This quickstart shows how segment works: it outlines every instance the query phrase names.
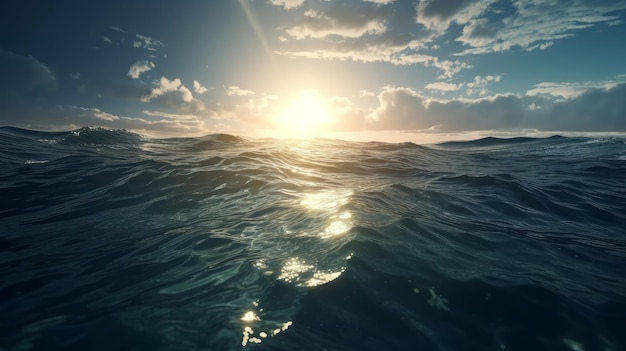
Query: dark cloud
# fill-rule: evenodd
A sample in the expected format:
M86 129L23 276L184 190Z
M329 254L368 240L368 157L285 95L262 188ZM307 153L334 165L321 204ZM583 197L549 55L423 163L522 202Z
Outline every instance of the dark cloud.
M466 104L465 109L464 118L458 129L462 130L499 129L517 127L523 120L525 112L525 107L521 100L516 95L499 95L494 98L481 100L475 103ZM442 104L442 110L447 112L445 106Z
M626 82L609 89L601 88L593 88L574 98L567 100L561 100L557 102L540 102L542 108L536 110L529 114L526 123L537 127L541 129L552 130L585 131L626 131Z
M379 96L380 105L375 114L378 119L374 123L377 129L405 130L437 128L438 130L459 131L509 128L518 127L524 116L524 107L522 101L514 95L500 95L492 98L473 101L454 100L448 101L431 100L412 90L403 88L398 89L387 87Z
M517 128L532 128L540 130L567 131L626 131L626 82L609 89L601 88L594 88L572 99L554 101L546 97L530 96L520 96L509 94L476 100L464 100L458 99L446 101L431 100L410 89L387 87L379 94L379 106L375 111L373 121L368 125L368 129L383 130L421 130L433 128L442 131L463 131Z
M201 113L205 110L204 104L196 99L186 100L185 93L178 91L171 91L150 99L149 101L150 105L165 109L187 114L188 113L194 114Z
M2 82L0 86L0 97L9 98L16 98L37 95L55 90L58 84L55 76L48 67L30 55L19 55L6 50L0 49L0 77L2 77Z

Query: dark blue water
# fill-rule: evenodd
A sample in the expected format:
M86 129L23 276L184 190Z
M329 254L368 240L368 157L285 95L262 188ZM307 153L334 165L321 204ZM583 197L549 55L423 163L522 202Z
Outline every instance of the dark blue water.
M626 143L620 138L485 139L426 146L412 144L358 143L324 140L302 141L250 140L228 135L213 135L200 138L148 139L129 132L85 128L70 132L48 133L0 127L0 350L290 350L626 350Z

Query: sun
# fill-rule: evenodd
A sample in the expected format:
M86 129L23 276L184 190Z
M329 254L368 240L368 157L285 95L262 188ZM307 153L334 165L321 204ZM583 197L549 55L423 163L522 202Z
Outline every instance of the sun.
M317 136L327 128L332 121L332 117L327 106L316 90L302 90L297 93L284 105L278 111L273 119L276 126L282 136L299 138L306 137L313 137Z

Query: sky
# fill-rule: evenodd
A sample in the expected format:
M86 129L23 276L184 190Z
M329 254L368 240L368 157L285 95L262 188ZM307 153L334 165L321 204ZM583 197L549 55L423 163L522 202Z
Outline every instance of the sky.
M626 1L604 0L230 0L140 1L6 0L0 6L0 124L38 130L71 130L86 126L126 129L150 136L194 136L223 133L259 138L306 138L313 137L422 143L490 135L503 136L626 134Z

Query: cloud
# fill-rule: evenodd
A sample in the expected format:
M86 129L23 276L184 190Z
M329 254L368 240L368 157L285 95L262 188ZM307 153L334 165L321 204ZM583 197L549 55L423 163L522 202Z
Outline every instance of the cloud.
M329 43L326 49L295 51L277 51L276 54L285 55L291 57L302 57L322 59L328 59L351 60L361 62L388 62L399 65L402 65L427 62L434 60L433 56L411 53L409 52L418 48L421 46L421 42L407 35L395 35L390 33L359 41L340 41L336 43Z
M590 2L582 0L572 0L565 3L558 1L532 0L516 0L509 4L511 15L503 18L494 12L502 10L495 8L489 9L487 5L481 7L482 11L476 11L471 16L460 19L456 17L450 19L464 26L462 35L455 40L471 47L459 53L460 55L507 51L514 47L519 47L527 51L538 50L544 50L553 45L554 41L574 36L575 32L602 23L610 24L619 19L615 12L626 9L626 2L600 1Z
M125 37L127 37L127 31L115 26L106 26L107 30L103 34L101 38L104 43L110 44L114 43L118 44L121 42L123 42Z
M441 61L436 57L431 63L425 65L428 66L433 66L437 68L443 72L436 79L444 79L448 78L448 79L453 77L462 70L474 67L465 62L458 60L450 61L452 60L445 60Z
M154 68L155 68L155 64L149 61L139 61L132 65L129 70L127 74L130 77L134 79L138 79L142 73L144 73Z
M425 53L428 47L435 48L448 43L450 38L464 45L459 49L454 43L452 55L457 56L507 51L516 48L527 51L546 50L552 47L558 40L573 36L579 31L600 24L613 25L620 21L618 11L626 10L626 3L607 0L592 2L581 0L558 1L554 0L419 0L415 5L408 1L364 0L356 6L335 1L315 9L309 9L287 27L282 27L291 40L281 35L280 48L274 53L295 58L338 60L349 60L368 63L387 62L396 65L411 65L418 64L439 69L438 79L450 79L461 71L472 67L468 62L443 56L437 57ZM488 90L472 88L472 93L487 94Z
M289 56L294 58L299 57L318 59L326 59L351 60L359 62L371 63L376 62L387 62L396 65L408 65L421 64L427 67L436 67L440 72L436 79L448 79L453 77L462 70L474 67L466 62L459 60L442 60L434 56L408 52L420 45L418 41L411 41L407 43L395 45L394 43L384 42L380 44L350 45L339 45L329 49L309 51L290 51L276 52L276 54Z
M528 122L547 130L595 131L626 131L626 86L626 82L611 87L591 88L579 95L567 100L561 100L552 104L546 104L547 106L537 111L538 113L530 117Z
M275 116L278 106L276 102L280 100L277 96L269 94L249 94L247 95L231 95L232 97L228 103L218 104L211 110L211 119L217 122L214 127L224 132L239 134L246 134L253 133L259 129L269 129L272 123L272 116Z
M114 129L126 129L146 134L160 136L183 135L201 135L209 133L204 119L196 116L187 116L187 118L181 118L171 115L145 114L149 116L160 117L151 119L135 117L120 116L106 112L98 108L89 108L67 105L45 107L25 106L21 110L21 119L6 121L6 117L0 115L0 124L6 123L18 127L40 130L51 130L64 131L76 129L85 126L102 127Z
M30 55L20 55L6 50L0 49L0 75L2 78L2 83L0 86L0 98L18 98L44 94L56 90L58 85L57 79L48 66L42 63Z
M548 95L555 97L558 97L566 99L570 99L578 97L582 95L591 89L610 89L625 81L625 79L621 79L617 76L617 80L598 82L589 82L573 83L563 82L559 83L553 82L545 82L534 85L533 89L528 90L525 94L529 96Z
M143 98L142 100L145 102L171 92L179 92L182 100L187 102L192 100L193 97L189 89L182 85L181 80L179 79L170 80L163 76L158 82L158 87L152 89L150 95Z
M301 57L313 59L340 60L349 60L368 63L379 62L386 62L396 65L410 65L419 64L429 67L436 67L439 71L438 79L449 79L464 69L472 68L469 64L461 60L448 60L425 54L420 52L433 37L433 33L427 30L415 30L414 16L415 8L408 2L385 2L394 6L364 5L349 7L338 3L323 11L309 10L293 25L286 29L286 33L297 41L283 42L288 49L274 51L277 54L295 58ZM297 45L301 41L305 41L304 45ZM314 43L324 42L323 46Z
M268 3L272 5L278 6L282 6L287 10L296 8L300 6L304 3L304 0L268 0Z
M326 12L308 10L304 13L304 17L300 18L296 24L286 30L286 33L293 38L301 40L307 38L323 38L330 35L336 35L346 37L355 38L360 37L366 34L375 34L384 32L386 27L383 14L373 8L369 10L361 9L363 10L348 9L340 7L336 7Z
M367 90L360 90L359 93L359 97L375 97L375 93L372 92Z
M552 96L503 94L477 99L462 99L438 100L424 96L410 88L386 86L378 95L378 106L368 112L363 128L370 130L419 130L456 131L493 130L499 129L524 128L553 131L626 131L626 81L619 84L588 88L579 94L568 99L555 100Z
M193 83L194 91L199 94L203 94L207 92L208 90L207 88L202 85L196 80L194 80Z
M118 116L104 111L98 108L90 108L62 105L52 105L46 96L57 89L57 80L48 67L31 56L19 55L0 49L0 72L4 80L0 88L0 125L9 125L42 130L69 130L85 126L100 126L110 128L123 128L141 131L149 131L154 134L201 134L205 132L204 121L201 117L181 119L163 115L159 120L151 120L143 118ZM165 97L170 99L168 105L178 111L186 111L195 112L203 110L203 105L193 99L189 100L191 93L178 82L165 80L153 91L141 84L120 84L116 81L98 79L92 75L74 73L71 79L76 79L73 84L79 84L82 92L102 92L114 97L128 99L139 99L140 94L150 92L149 101L158 105L159 99ZM178 101L168 94L179 94Z
M143 110L142 113L147 116L156 117L163 117L168 119L181 120L187 120L185 121L194 120L198 120L202 117L192 114L182 114L170 113L159 111L147 110Z
M474 77L473 81L467 83L464 85L468 88L466 92L469 96L477 92L482 96L487 94L489 92L486 88L487 85L492 82L500 82L501 78L501 75L491 76L493 75L488 75L484 77L478 75Z
M453 23L464 24L477 17L487 10L496 0L423 0L418 3L416 10L417 10L416 22L423 25L428 29L440 35L444 33Z
M493 75L488 75L484 77L478 75L476 76L475 76L473 81L467 84L468 87L473 88L483 87L487 85L488 83L493 81L498 83L501 79L501 75L491 76Z
M142 48L146 49L150 51L156 51L160 48L164 47L165 45L160 41L147 36L136 33L136 37L139 41L133 41L133 46L137 48Z
M256 94L252 91L243 89L237 86L230 86L226 87L226 94L229 96L244 96L252 95Z
M169 80L168 78L163 77L156 83L157 87L151 89L150 94L142 97L140 101L149 102L154 105L171 109L179 113L198 113L205 110L205 106L202 102L195 99L189 89L183 85L180 79Z
M379 101L379 105L374 112L372 118L375 129L390 130L428 129L437 126L443 126L444 129L467 129L465 128L459 128L459 121L464 119L462 112L463 108L459 102L454 101L447 104L436 102L438 108L434 108L435 104L434 102L431 107L428 99L410 88L394 87L387 86L378 96ZM449 114L442 114L441 111L443 106L448 107ZM453 122L450 120L452 115L456 116Z
M611 26L621 22L617 12L626 9L626 3L607 0L592 2L581 0L557 1L537 0L420 0L415 7L415 23L421 25L430 36L428 40L439 38L452 33L453 25L462 26L462 34L455 39L468 47L455 55L481 54L491 52L502 52L517 47L527 51L544 50L554 45L555 41L573 36L578 31L603 23Z
M399 88L387 86L379 95L379 105L372 114L372 126L379 130L409 130L413 129L422 130L434 128L447 131L495 129L517 127L522 119L524 109L523 105L515 95L500 95L486 99L467 101L458 100L440 101L425 97L410 88Z
M463 85L462 83L458 84L449 83L441 82L434 82L436 83L431 83L425 86L425 88L430 90L449 91L455 91L461 88Z
M116 26L110 26L107 28L109 28L115 31L123 33L126 33L126 31Z
M363 1L374 3L381 5L391 4L393 2L397 0L365 0Z
M58 108L58 111L64 113L66 123L77 126L92 126L105 127L115 129L125 129L159 135L193 135L206 134L207 130L204 121L198 117L185 119L166 117L156 120L150 120L142 118L119 116L107 113L95 108L86 108L71 106L63 106Z
M422 131L450 133L470 131L528 129L541 131L602 132L626 132L626 81L603 87L592 87L579 94L568 99L556 99L550 94L528 95L503 94L477 99L460 99L440 100L425 96L411 88L386 86L377 94L377 105L371 108L361 108L347 97L334 96L328 99L328 109L336 116L332 128L337 131ZM174 111L143 110L143 117L125 117L106 112L101 109L72 106L43 106L24 104L14 113L4 113L0 115L0 123L34 129L66 130L88 125L112 128L123 128L156 135L195 135L209 133L207 123L211 123L213 129L228 130L238 133L254 128L265 128L269 127L267 117L278 101L275 96L267 95L216 111L205 111L201 114L181 109ZM183 86L175 80L159 82L160 93L157 98L175 92L180 93ZM371 96L366 92L363 96Z

